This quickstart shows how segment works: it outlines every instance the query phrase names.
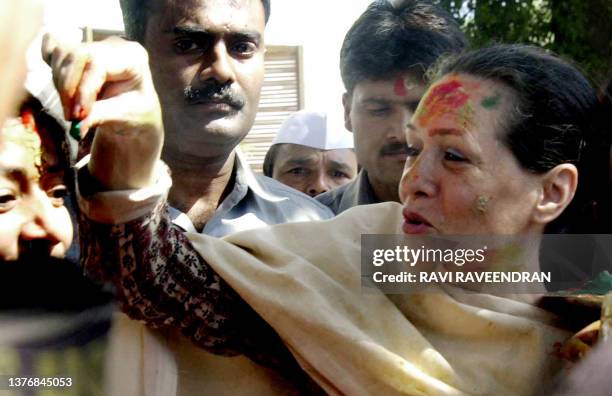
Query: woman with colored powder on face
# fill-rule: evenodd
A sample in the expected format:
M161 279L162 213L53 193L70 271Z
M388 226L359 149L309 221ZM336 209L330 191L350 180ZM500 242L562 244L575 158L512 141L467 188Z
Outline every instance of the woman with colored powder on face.
M600 140L593 122L598 100L585 78L574 67L538 49L519 46L499 46L464 54L444 63L406 131L410 150L400 191L404 208L394 203L356 207L330 221L283 225L237 234L222 240L201 235L185 234L174 229L165 211L165 193L170 183L167 173L159 172L155 186L143 185L143 190L120 191L111 184L84 192L81 199L85 268L94 276L114 283L125 312L154 326L176 326L203 348L218 354L245 354L257 362L273 368L299 386L304 377L291 370L301 369L322 389L331 394L531 394L543 392L562 365L556 347L571 335L568 330L557 326L555 316L533 305L493 293L465 293L453 285L433 285L436 292L388 296L376 290L362 293L360 243L362 234L453 235L526 235L534 242L516 264L530 270L537 268L539 242L545 232L576 227L574 220L591 207L590 187L598 174L590 169L599 160ZM122 220L100 215L106 197L111 199ZM105 148L94 143L92 162L103 163ZM106 143L122 140L111 129L100 128ZM78 183L94 180L91 164L83 169ZM147 133L162 137L161 129L148 128ZM146 73L132 67L130 78ZM131 204L135 214L126 214Z
M0 130L0 329L0 374L15 377L62 377L64 385L77 395L102 387L104 354L106 343L105 337L110 325L110 296L82 275L82 271L77 264L65 257L73 238L73 226L66 199L73 184L68 146L65 131L61 125L33 96L21 103L17 116L9 117Z
M0 258L4 260L17 260L21 254L37 253L42 257L51 256L60 258L64 256L72 242L73 232L72 223L63 199L68 192L70 169L67 145L62 127L43 111L39 103L35 99L31 98L21 106L19 117L11 118L5 123L0 136L0 197L0 227L2 231L0 239ZM34 252L25 251L34 247L38 251Z
M34 305L45 308L46 304L63 309L87 306L89 299L104 302L106 298L84 278L74 258L66 256L72 243L75 232L71 212L75 210L70 204L70 198L74 194L73 175L66 131L49 110L45 109L35 97L29 96L21 105L17 116L9 117L0 130L0 308L28 307ZM48 288L39 285L41 278L54 281ZM34 288L29 290L22 287L25 282ZM53 296L44 296L48 291Z

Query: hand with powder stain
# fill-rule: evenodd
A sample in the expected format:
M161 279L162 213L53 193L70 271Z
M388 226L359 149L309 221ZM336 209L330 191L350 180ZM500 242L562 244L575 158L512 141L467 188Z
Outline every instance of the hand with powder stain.
M66 120L80 120L81 138L93 127L97 127L91 151L92 156L88 165L89 173L107 190L132 189L146 187L154 182L155 166L160 156L163 139L163 130L160 104L153 85L146 51L139 44L112 37L104 41L71 46L60 43L48 34L43 41L42 50L43 58L52 68L54 82L62 100Z

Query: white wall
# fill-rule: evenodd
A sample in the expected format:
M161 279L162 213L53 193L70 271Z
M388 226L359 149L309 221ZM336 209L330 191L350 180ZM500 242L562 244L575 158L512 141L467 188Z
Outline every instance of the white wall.
M90 26L94 28L113 30L123 30L123 24L119 4L119 0L44 0L45 5L44 20L45 25L49 26L55 30L68 28Z
M342 42L346 33L354 21L365 9L372 0L272 0L272 12L266 34L266 39L269 44L302 45L304 57L303 62L304 69L305 107L316 110L324 110L338 114L342 114L341 96L344 91L339 72L339 55Z
M339 52L344 35L354 21L372 0L272 0L272 12L266 33L266 41L268 45L299 45L303 46L304 62L304 90L305 107L316 110L325 110L340 118L342 112L341 97L343 90L339 72ZM123 25L118 0L45 0L45 24L51 31L63 30L65 35L74 35L75 28L86 26L98 29L123 30Z

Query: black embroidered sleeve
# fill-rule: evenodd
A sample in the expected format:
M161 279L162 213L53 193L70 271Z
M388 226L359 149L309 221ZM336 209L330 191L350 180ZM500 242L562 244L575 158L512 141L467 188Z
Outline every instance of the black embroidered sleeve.
M189 337L199 346L212 353L229 356L243 354L260 364L274 369L304 392L311 394L320 392L318 385L303 372L276 332L209 266L193 247L181 229L173 224L167 213L167 205L161 201L151 214L124 224L110 225L92 222L82 214L78 215L81 250L81 261L86 273L97 281L110 282L116 287L116 296L123 311L133 319L144 321L148 325L156 328L167 326L179 328L185 336Z

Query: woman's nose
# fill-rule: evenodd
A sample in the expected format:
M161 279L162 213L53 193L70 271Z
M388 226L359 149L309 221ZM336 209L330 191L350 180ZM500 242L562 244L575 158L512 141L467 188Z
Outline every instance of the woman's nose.
M42 223L35 220L29 221L22 227L21 234L22 239L26 240L45 239L53 239L56 243L58 240L53 235L45 226L46 225Z
M31 201L28 220L23 223L20 234L20 239L27 241L40 240L46 240L53 245L61 242L61 224L57 224L53 217L54 210L58 210L43 191L39 191L35 194L35 198L32 203Z
M408 157L400 183L399 188L399 194L401 202L404 203L409 199L413 199L421 197L431 197L435 195L437 191L436 183L434 181L435 177L434 172L435 170L433 160L425 155L421 154L416 159L412 160Z

